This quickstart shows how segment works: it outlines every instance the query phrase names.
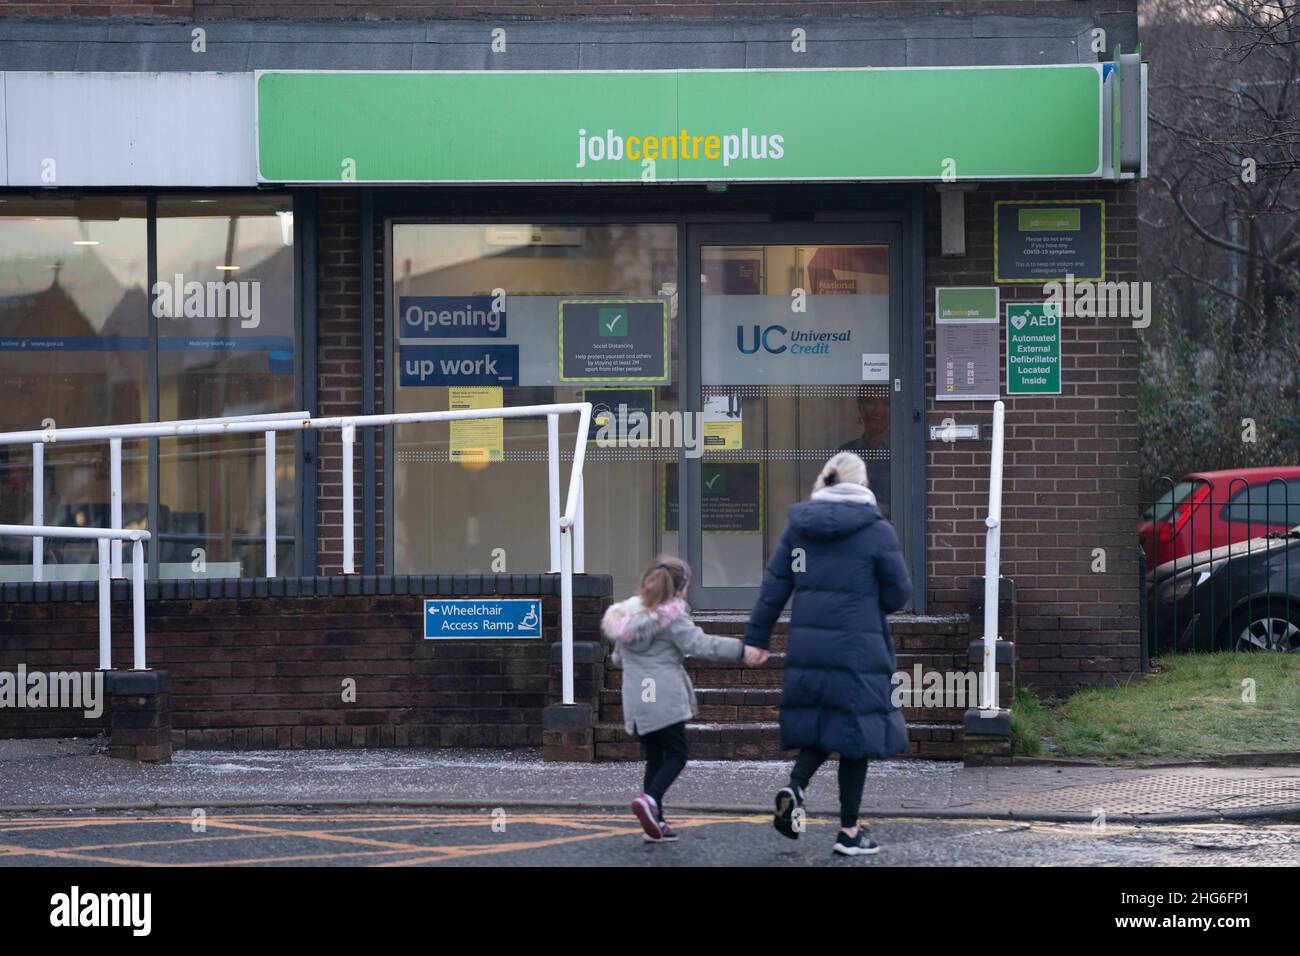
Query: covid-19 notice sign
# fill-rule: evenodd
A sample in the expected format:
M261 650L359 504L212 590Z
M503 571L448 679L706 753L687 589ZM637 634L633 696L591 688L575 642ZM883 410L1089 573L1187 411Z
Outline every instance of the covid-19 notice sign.
M667 301L657 299L615 299L567 300L559 303L559 379L563 382L646 382L667 384L670 376L668 341L669 337Z

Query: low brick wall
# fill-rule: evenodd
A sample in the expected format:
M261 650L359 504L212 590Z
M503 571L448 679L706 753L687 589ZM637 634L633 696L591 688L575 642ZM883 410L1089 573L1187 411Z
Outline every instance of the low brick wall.
M147 596L148 664L170 673L172 740L176 748L465 747L542 746L542 708L552 702L547 681L551 643L559 640L559 583L556 575L308 578L234 581L161 582L149 585ZM0 671L92 669L97 662L97 608L94 585L6 585L0 595ZM540 597L543 611L543 639L425 640L422 636L423 598L477 596ZM0 737L92 735L107 729L107 717L91 722L74 713L0 709ZM581 575L574 578L574 639L593 639L613 588L608 575ZM113 606L113 664L121 668L131 660L130 604L124 583L116 583ZM344 700L348 681L355 682L355 700Z

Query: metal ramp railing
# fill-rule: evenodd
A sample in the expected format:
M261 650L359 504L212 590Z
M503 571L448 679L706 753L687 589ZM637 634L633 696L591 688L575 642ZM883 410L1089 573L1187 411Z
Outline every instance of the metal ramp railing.
M592 404L580 402L494 408L312 418L306 411L122 425L60 428L0 433L0 445L31 445L33 460L32 526L0 526L0 532L33 537L32 581L43 581L43 542L46 537L99 538L101 556L108 551L108 560L101 563L101 664L105 659L102 644L106 618L105 563L114 579L122 577L122 540L132 540L142 562L141 542L150 538L148 531L122 531L122 440L263 433L266 512L264 533L267 577L276 577L275 440L277 432L340 430L342 445L343 575L355 573L355 527L354 450L357 428L498 418L546 418L548 427L548 525L551 572L561 574L562 703L573 704L573 573L585 573L583 471ZM110 449L110 509L111 529L65 529L44 527L44 451L46 444L108 441ZM571 471L561 509L560 483L559 416L576 413L578 420ZM137 597L140 646L137 660L143 663L143 567L140 563Z

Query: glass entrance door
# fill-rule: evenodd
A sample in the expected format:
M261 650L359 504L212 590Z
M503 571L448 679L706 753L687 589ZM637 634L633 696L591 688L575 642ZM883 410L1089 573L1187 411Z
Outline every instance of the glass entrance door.
M900 439L906 429L903 405L898 230L887 225L759 225L698 227L690 234L690 342L686 396L704 431L699 453L668 465L664 483L669 495L679 492L687 558L695 569L691 599L696 608L749 609L756 598L764 567L785 527L788 506L810 495L814 480L827 459L840 450L852 450L866 460L870 485L884 514L898 526L906 510Z

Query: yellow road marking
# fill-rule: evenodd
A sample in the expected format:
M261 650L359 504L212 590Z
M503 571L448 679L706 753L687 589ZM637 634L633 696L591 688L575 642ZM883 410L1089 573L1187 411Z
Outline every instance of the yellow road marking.
M0 844L0 859L27 857L116 865L159 866L220 866L315 862L352 858L382 866L407 866L569 845L640 834L640 828L623 813L574 809L547 811L506 810L506 827L551 827L572 832L535 839L433 845L382 838L384 834L439 829L481 830L501 820L485 809L424 812L257 813L225 816L208 814L205 825L218 834L138 839L120 843L91 842L81 846L55 848ZM1250 830L1249 823L1160 824L1112 823L1098 830L1089 822L1054 823L978 818L908 818L890 818L887 823L1012 828L1043 834L1104 837L1143 832L1199 833ZM296 839L336 845L335 851L172 863L105 855L104 851L162 848L200 843L226 843ZM133 816L29 817L4 819L0 831L14 836L27 832L71 831L145 824L190 827L195 819L189 814ZM770 814L688 814L673 818L673 826L680 831L729 824L767 825ZM807 824L834 827L833 818L809 816ZM1271 828L1300 833L1300 826L1285 825Z

